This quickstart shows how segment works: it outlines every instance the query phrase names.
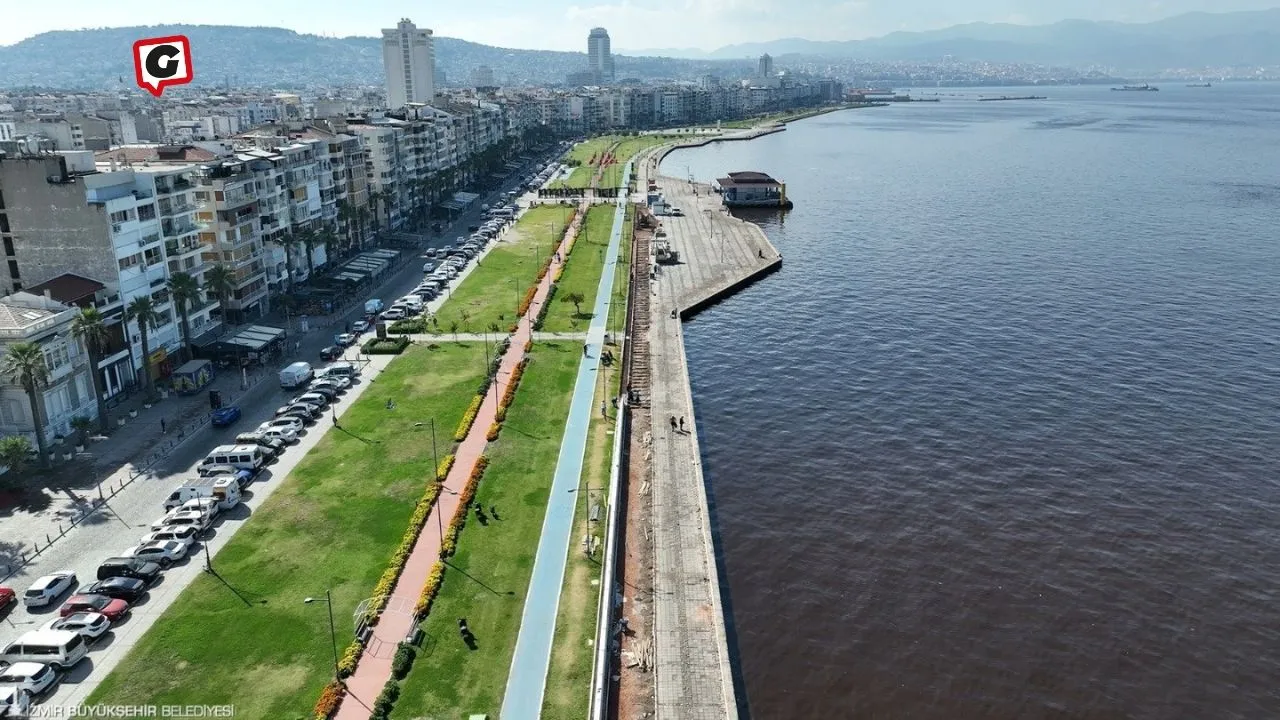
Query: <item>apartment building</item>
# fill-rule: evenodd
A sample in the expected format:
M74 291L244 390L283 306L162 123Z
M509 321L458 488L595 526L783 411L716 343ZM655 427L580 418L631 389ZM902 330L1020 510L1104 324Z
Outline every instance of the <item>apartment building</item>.
M97 307L107 323L109 339L98 369L108 398L138 384L144 362L151 366L153 378L165 378L172 369L171 357L181 349L178 315L167 286L171 272L181 270L198 276L202 271L191 169L182 165L121 169L115 162L97 165L89 152L0 159L0 223L8 273L0 282L6 291L49 292L51 297L66 304ZM125 310L131 301L140 296L150 296L162 321L148 330L149 356L143 357L140 331L135 321L125 321ZM193 336L216 324L215 304L206 300L189 312Z
M59 438L72 436L71 420L79 415L96 419L98 410L88 357L82 342L72 335L70 326L79 309L40 295L20 292L0 298L0 356L12 345L22 342L36 343L42 348L49 377L48 385L39 391L37 400L44 437L52 445ZM0 379L0 434L26 436L36 448L35 430L36 424L29 398L24 388L9 377Z

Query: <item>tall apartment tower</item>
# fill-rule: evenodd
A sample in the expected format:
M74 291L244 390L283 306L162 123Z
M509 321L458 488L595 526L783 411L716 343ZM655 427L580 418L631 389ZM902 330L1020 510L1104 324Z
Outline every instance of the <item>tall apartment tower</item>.
M773 57L766 53L759 58L758 65L758 73L760 77L765 78L771 77L774 73Z
M399 109L411 102L430 103L434 100L435 78L435 69L432 31L428 29L419 29L407 18L401 20L395 29L383 29L384 66L387 78L387 104L389 109Z
M589 34L588 39L589 70L596 81L603 83L611 82L614 78L614 72L613 59L611 55L609 34L605 28L598 27L592 29Z

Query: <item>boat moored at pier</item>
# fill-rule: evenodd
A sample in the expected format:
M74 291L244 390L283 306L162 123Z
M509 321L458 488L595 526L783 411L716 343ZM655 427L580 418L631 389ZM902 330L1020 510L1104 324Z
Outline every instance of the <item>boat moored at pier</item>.
M717 179L715 188L722 196L722 203L728 207L777 208L790 209L794 204L786 197L786 185L764 173L751 171L728 172L728 176Z

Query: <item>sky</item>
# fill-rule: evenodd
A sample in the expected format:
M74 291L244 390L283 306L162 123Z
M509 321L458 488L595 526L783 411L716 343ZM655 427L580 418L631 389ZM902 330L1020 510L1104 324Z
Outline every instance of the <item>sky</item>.
M5 10L0 15L0 46L53 30L183 23L275 26L312 34L375 36L404 16L439 35L499 46L534 49L584 51L589 28L600 25L608 29L615 53L629 49L694 48L713 50L730 44L798 37L814 40L851 40L878 36L898 30L930 30L968 22L1048 23L1070 18L1144 23L1189 11L1221 12L1264 9L1280 5L1280 0L788 0L615 0L472 0L468 2L424 3L393 0L220 0L216 2L157 2L153 0L62 0L54 9L41 3L4 0Z

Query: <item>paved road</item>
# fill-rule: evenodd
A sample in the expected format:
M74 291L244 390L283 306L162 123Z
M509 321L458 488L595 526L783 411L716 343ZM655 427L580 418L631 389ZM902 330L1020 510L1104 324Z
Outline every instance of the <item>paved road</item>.
M162 501L182 479L194 476L194 467L212 447L231 440L238 431L250 430L274 415L274 410L293 394L280 389L272 372L263 381L249 390L240 402L243 418L231 429L206 428L193 434L150 474L124 489L99 514L79 526L5 584L21 593L36 577L63 569L76 572L82 584L93 581L98 562L131 546L163 512ZM126 621L117 626L91 650L89 658L72 669L54 694L44 699L45 706L68 706L80 704L203 568L203 552L200 556L172 568ZM323 435L330 423L323 417L305 434L297 445L290 448L250 486L247 502L227 513L206 542L214 555L253 513ZM0 647L56 617L57 604L46 610L31 612L17 607L0 624ZM372 295L389 299L404 295L421 280L421 260L410 256L405 267L383 283ZM335 404L338 414L344 412L394 356L373 356L361 382L353 387ZM314 329L300 337L301 351L287 360L303 359L315 363L320 348L331 344L333 329ZM479 224L481 199L429 246L448 244L470 225ZM350 323L363 315L359 306L337 320ZM453 283L459 285L475 265L474 261ZM433 313L444 300L443 296L426 306Z
M501 712L503 720L535 719L540 717L548 668L550 663L553 637L571 538L577 488L581 477L596 384L598 364L613 295L612 289L625 213L627 196L624 192L616 201L616 212L603 270L596 294L593 318L587 332L588 355L580 363L531 578ZM621 177L629 177L631 165L629 161Z

